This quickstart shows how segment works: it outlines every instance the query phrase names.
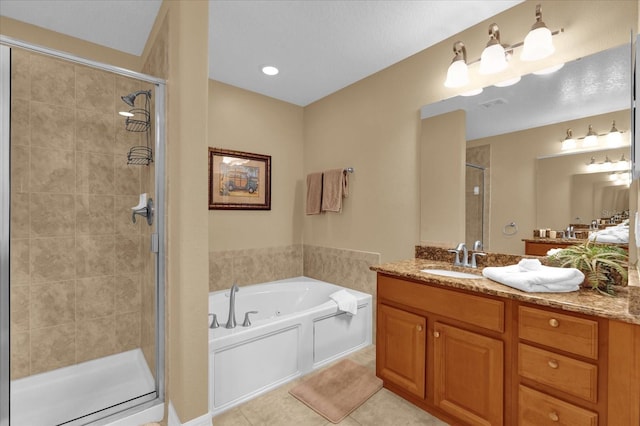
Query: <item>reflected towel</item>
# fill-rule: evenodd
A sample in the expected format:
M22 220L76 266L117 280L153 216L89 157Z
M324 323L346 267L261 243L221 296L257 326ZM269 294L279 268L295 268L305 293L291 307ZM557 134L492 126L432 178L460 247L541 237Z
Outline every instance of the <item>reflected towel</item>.
M321 213L322 192L323 178L323 174L320 172L307 175L307 189L306 212L307 215L315 215Z
M577 291L584 280L584 274L576 268L568 268L550 267L541 265L539 269L526 271L523 271L519 265L512 265L504 267L485 267L482 272L485 277L505 285L527 292L566 292Z
M358 306L357 305L357 298L346 290L340 290L328 296L338 305L338 310L346 312L352 315L356 315Z
M322 211L340 212L342 205L342 198L348 196L348 179L343 169L333 169L324 172L323 176L322 195Z
M592 241L603 243L628 243L629 239L629 228L628 224L620 224L620 225L609 227L591 234L588 238Z

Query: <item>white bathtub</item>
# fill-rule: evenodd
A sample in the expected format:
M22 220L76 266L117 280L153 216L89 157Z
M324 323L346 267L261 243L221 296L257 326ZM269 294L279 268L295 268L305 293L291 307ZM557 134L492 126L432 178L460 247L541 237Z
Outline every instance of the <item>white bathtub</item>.
M61 424L70 425L84 424L89 420L85 417L97 412L92 418L102 425L97 419L151 400L155 395L155 382L140 349L133 350L11 381L11 426L49 426ZM164 412L162 403L151 406L145 405L146 409L114 423L118 425L137 425L162 419Z
M358 314L353 316L340 311L328 295L344 287L305 277L300 277L243 287L235 294L236 329L225 329L229 310L229 289L209 294L209 312L217 315L221 327L209 330L209 410L215 415L332 361L371 344L372 338L372 297L368 294L348 289L358 300ZM242 323L247 310L260 312L251 316L251 326L243 328Z

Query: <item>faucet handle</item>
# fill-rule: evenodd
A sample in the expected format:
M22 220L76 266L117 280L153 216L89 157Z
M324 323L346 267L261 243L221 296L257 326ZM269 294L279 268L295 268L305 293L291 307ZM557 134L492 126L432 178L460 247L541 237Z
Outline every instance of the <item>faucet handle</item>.
M488 254L481 252L473 252L471 256L471 268L477 268L477 261L476 257L479 256L485 256Z
M244 320L242 325L243 327L247 327L251 326L251 323L249 317L250 314L256 314L259 312L257 311L249 311L245 313L245 315Z
M214 329L219 327L219 324L217 320L217 315L214 313L209 313L208 315L213 318L209 326L210 329Z
M455 253L456 256L455 257L454 266L457 266L461 265L460 256L460 250L458 249L448 249L448 252L453 253Z

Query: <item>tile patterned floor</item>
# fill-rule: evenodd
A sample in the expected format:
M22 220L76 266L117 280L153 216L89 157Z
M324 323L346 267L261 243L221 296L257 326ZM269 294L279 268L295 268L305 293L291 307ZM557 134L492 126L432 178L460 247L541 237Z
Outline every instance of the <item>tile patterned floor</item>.
M297 400L288 393L289 389L297 385L304 377L283 385L279 388L234 408L213 418L213 426L329 426L333 424ZM340 426L446 426L448 425L383 388L341 422ZM375 371L375 346L370 346L349 356L350 359Z

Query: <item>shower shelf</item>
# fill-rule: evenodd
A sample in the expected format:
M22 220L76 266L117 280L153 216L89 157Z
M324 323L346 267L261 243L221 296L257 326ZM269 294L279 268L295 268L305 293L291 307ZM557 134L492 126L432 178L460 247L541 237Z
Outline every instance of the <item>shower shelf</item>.
M127 154L127 165L148 165L153 162L153 152L150 146L150 124L151 120L150 109L150 105L151 91L138 91L121 97L124 102L132 107L125 122L125 129L130 132L146 133L146 146L141 145L132 147ZM135 107L135 101L137 97L142 95L145 98L144 103L144 108L139 108Z

